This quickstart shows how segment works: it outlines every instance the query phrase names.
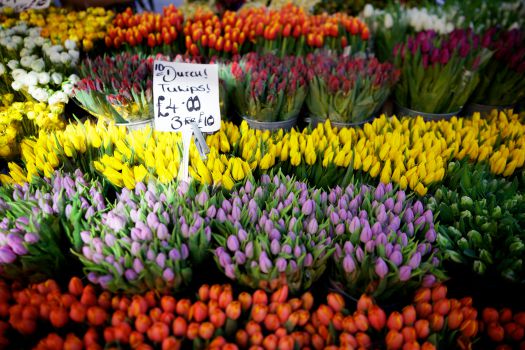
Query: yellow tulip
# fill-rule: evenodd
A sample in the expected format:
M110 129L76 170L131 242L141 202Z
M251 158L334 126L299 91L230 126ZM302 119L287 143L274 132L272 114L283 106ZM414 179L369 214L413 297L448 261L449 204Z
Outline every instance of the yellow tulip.
M377 177L378 173L379 175L380 168L380 164L379 162L375 162L375 163L370 170L369 174L373 177Z

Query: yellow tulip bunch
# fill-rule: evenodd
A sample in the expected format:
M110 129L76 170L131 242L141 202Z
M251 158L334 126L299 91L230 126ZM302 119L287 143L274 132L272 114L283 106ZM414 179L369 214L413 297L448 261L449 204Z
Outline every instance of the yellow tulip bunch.
M46 38L50 38L54 44L64 44L67 39L76 42L78 47L88 51L92 49L95 42L105 37L107 27L112 21L115 15L114 12L100 7L89 8L84 11L74 11L62 8L51 7L45 10L30 10L20 13L20 20L24 21L32 25L37 26L42 28L41 35Z
M80 168L85 172L97 171L115 186L133 189L137 182L146 181L153 177L166 184L177 178L181 158L181 134L172 133L155 132L148 128L127 133L125 127L107 126L101 121L95 126L88 121L83 124L70 124L62 131L58 131L52 134L40 133L36 139L24 139L21 144L21 158L25 165L25 171L13 163L9 164L10 176L1 176L0 181L19 183L30 180L35 176L50 176L58 166L71 169ZM239 158L226 156L213 147L205 162L201 159L193 143L190 152L190 165L189 172L192 177L204 183L218 185L220 184L229 189L238 181L242 180L252 172L249 165Z
M5 28L9 28L15 25L18 21L15 10L12 8L8 7L4 7L0 9L0 25Z
M13 102L14 95L10 94L6 94L1 97L3 107L0 107L0 157L6 158L10 158L19 153L19 142L24 137L35 135L41 130L48 132L62 129L66 126L62 116L64 106L61 104L50 106L44 103L32 102L33 101L23 102Z

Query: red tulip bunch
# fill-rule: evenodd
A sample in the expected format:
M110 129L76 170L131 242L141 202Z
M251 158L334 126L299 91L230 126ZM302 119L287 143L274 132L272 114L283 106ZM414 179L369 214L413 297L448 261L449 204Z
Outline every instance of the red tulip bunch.
M482 310L481 327L488 337L493 347L499 350L514 349L518 348L523 350L525 347L525 311L514 313L510 308L503 308L498 311L494 308L488 307Z
M140 47L145 51L150 53L155 52L171 53L178 53L184 50L179 40L183 25L184 17L181 11L172 4L163 8L162 14L149 12L135 13L129 8L115 16L113 23L108 29L105 39L106 46L109 48L121 49L123 47L132 50L136 53L136 48Z

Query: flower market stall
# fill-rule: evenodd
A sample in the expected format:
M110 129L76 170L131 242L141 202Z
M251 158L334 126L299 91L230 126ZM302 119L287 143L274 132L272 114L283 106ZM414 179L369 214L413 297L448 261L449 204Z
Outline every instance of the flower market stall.
M79 11L54 7L21 11L0 9L0 348L5 349L426 349L525 349L525 28L525 5L519 1L450 1L439 2L401 1L245 2L167 6L156 12L95 8ZM189 77L207 79L203 85L175 89L167 83ZM176 113L183 104L188 112L216 108L218 115L201 114L197 121ZM203 92L174 104L169 93ZM202 71L185 72L171 67L203 67Z

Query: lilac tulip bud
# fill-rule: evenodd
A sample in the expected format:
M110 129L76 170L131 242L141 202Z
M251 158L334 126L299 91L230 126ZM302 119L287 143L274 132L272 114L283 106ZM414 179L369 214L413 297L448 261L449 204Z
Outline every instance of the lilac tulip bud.
M355 269L355 263L353 257L350 255L346 255L343 260L343 264L342 264L344 272L349 274L353 272Z
M345 221L345 219L346 221L348 217L348 213L347 211L343 209L339 209L338 214L341 220Z
M243 265L246 261L246 255L240 251L236 251L234 255L235 262L240 265Z
M234 280L236 279L235 272L235 268L233 264L230 264L224 267L225 273L225 275L229 278Z
M298 246L295 246L293 251L296 258L300 258L302 254L302 252L301 247L297 245Z
M350 234L351 233L357 232L361 227L361 224L359 218L355 216L354 216L351 221L349 227Z
M292 260L290 262L289 260L288 266L291 268L289 269L293 272L295 272L299 269L298 268L296 261Z
M330 203L334 204L337 200L337 196L334 190L332 190L328 196L328 199Z
M162 276L165 281L170 282L174 280L175 279L175 275L172 269L170 268L166 268L163 272Z
M393 245L391 244L393 243L387 243L385 246L385 253L387 257L391 256L392 252L393 254L394 249Z
M274 226L272 221L268 219L264 216L260 219L263 221L264 221L264 230L268 236L269 234L270 236L272 229L274 229Z
M284 272L286 271L287 263L285 259L281 257L278 257L276 261L276 267L279 272Z
M391 262L397 266L400 266L403 260L403 256L402 256L401 252L397 251L393 251L389 258Z
M31 244L33 244L39 241L39 236L35 233L29 232L24 235L24 239L26 243Z
M115 232L118 232L124 228L126 224L126 222L125 218L110 211L106 217L106 225Z
M109 247L113 247L116 242L116 239L114 235L107 233L104 238L105 242Z
M373 235L377 235L382 232L382 227L381 223L377 222L372 226L371 230Z
M95 215L95 211L94 207L90 206L92 207L89 207L85 214L85 216L84 216L86 220L87 220L94 216Z
M215 216L217 213L217 211L214 205L212 205L207 209L206 216L207 218L211 219L215 218Z
M157 228L156 234L157 234L158 239L163 240L167 240L169 237L169 233L168 229L165 224L160 223Z
M254 242L250 241L246 244L245 251L246 257L250 259L253 258L253 243Z
M423 279L422 286L426 288L430 288L433 287L437 280L435 276L433 275L426 275Z
M412 268L409 266L402 266L399 270L399 277L400 281L407 281L411 278Z
M387 199L384 203L385 209L388 211L392 211L394 207L394 202L393 197L392 199L391 197Z
M344 234L345 230L345 225L341 223L337 225L335 229L335 233L338 235L340 235Z
M205 191L198 193L195 197L196 202L201 206L203 206L207 203L208 199L208 195Z
M263 251L260 256L259 259L259 264L260 270L264 273L269 273L269 272L272 267L272 263L266 254L267 253Z
M186 244L182 244L181 247L181 255L182 259L186 260L189 256L189 250L187 245Z
M116 271L117 271L117 275L121 276L124 272L121 264L117 262L113 262L112 264Z
M396 199L398 202L402 202L405 201L406 197L406 195L405 191L401 190L396 193Z
M92 257L92 261L98 264L102 263L104 261L104 257L101 253L95 252Z
M397 216L393 216L391 219L388 227L393 231L397 231L400 228L401 224L400 218Z
M309 223L307 227L307 232L310 234L315 234L318 230L318 224L316 219L314 218L312 218Z
M275 228L272 228L269 235L269 239L272 240L279 240L281 237L280 231Z
M419 266L421 262L421 253L419 252L417 252L413 254L409 261L408 265L413 269L417 269Z
M425 224L425 220L426 220L424 216L420 216L413 222L415 227L417 227Z
M333 258L337 261L341 259L343 254L343 252L341 246L338 244L335 245L335 250L333 254Z
M407 208L404 214L403 218L405 222L410 223L414 220L414 214L412 209L411 208Z
M431 210L426 210L423 214L423 215L425 219L428 224L432 224L434 219L433 218L433 214Z
M384 208L381 208L378 215L377 214L377 219L378 223L385 224L387 222L388 218L388 217Z
M164 253L160 253L156 256L155 260L158 265L162 268L164 268L166 260L166 255Z
M217 248L216 253L218 257L219 263L222 267L224 267L232 263L232 261L230 255L223 250L218 250Z
M271 241L270 248L271 252L273 255L277 255L280 251L281 248L278 240L275 239Z
M140 254L141 250L141 246L139 242L134 241L131 245L131 254L135 256L138 256Z
M23 216L16 219L16 221L15 226L18 228L23 230L27 226L28 226L30 221L29 220L27 217Z
M130 209L130 214L129 214L132 221L132 222L136 223L136 222L140 221L140 214L138 210L134 209L132 209L131 211Z
M376 273L381 279L385 277L388 273L388 267L387 265L382 258L378 258L375 265L375 271Z
M423 213L424 209L423 205L420 200L416 201L413 207L413 208L415 215L421 215Z
M239 229L238 233L237 231L237 236L240 242L243 242L247 240L248 239L248 235L246 231L243 229Z
M262 188L260 187L258 187L255 191L253 197L256 198L262 198L264 196L264 192Z
M227 221L227 218L225 213L223 209L221 208L220 207L217 211L216 219L220 222L223 222Z
M353 244L349 241L346 241L344 244L343 248L346 254L352 254L354 252L354 248Z
M338 214L334 211L330 214L330 219L333 225L337 225L339 223L340 219Z
M158 218L156 214L154 212L150 212L147 216L147 224L152 230L156 229L159 224Z
M244 189L246 193L251 193L253 190L253 186L250 180L246 180L248 181L245 183Z
M360 246L358 246L356 250L356 257L358 262L362 262L364 259L364 252Z
M374 197L377 201L381 201L385 194L385 189L383 184L380 184L376 189L374 195Z
M234 252L238 250L239 248L239 243L237 237L233 235L230 235L227 240L227 246L230 251Z
M309 199L307 200L306 200L302 207L302 211L303 215L307 216L311 215L314 210L314 204L313 200Z
M307 255L305 257L304 262L304 266L307 267L311 267L313 264L313 257L311 253L307 253Z
M107 289L107 288L109 284L113 279L113 277L109 275L103 275L105 276L101 276L98 278L98 282L102 288Z
M82 249L82 253L88 260L92 260L93 254L92 250L87 246L83 246Z
M403 203L401 201L397 201L394 206L393 211L395 215L399 215L403 210Z
M137 278L137 274L134 270L130 269L127 269L125 272L125 277L128 281L132 281L136 279Z
M374 251L376 244L376 242L372 240L371 240L365 243L365 251L372 253Z
M376 243L379 245L386 245L387 243L387 236L383 233L381 233L377 235L376 239Z
M408 245L408 238L407 234L403 233L402 232L399 236L399 237L401 241L402 246L405 247Z
M232 205L229 201L225 199L222 203L222 206L221 206L225 213L230 213L232 209Z
M372 230L370 228L364 227L360 234L360 238L361 242L365 243L371 240L373 235L372 232Z
M81 231L80 234L81 240L82 238L83 243L89 244L90 243L92 239L91 238L91 233L88 231Z
M155 253L152 249L148 249L147 253L146 254L147 259L151 261L152 261L156 258L156 254Z
M0 263L3 264L9 264L13 263L16 259L17 256L16 255L9 247L5 246L1 247L0 248Z
M430 228L426 233L425 235L425 239L429 242L431 243L435 242L437 236L435 231L434 228Z
M284 254L292 254L292 249L290 245L286 244L282 246L281 251Z

